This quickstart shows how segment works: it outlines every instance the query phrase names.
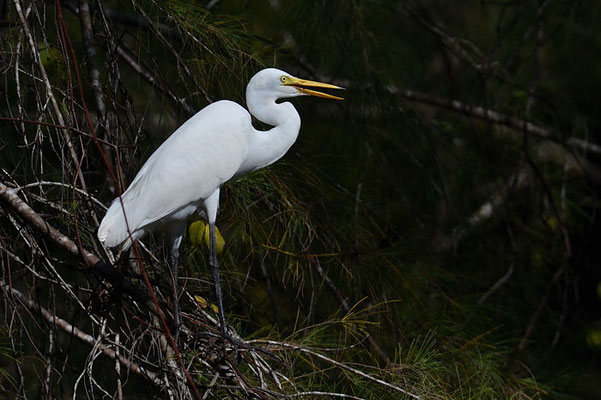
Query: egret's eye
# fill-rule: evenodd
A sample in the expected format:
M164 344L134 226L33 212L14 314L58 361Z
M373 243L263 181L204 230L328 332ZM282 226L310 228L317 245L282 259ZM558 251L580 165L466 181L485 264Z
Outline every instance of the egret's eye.
M286 83L287 79L286 76L281 76L280 79L281 83Z

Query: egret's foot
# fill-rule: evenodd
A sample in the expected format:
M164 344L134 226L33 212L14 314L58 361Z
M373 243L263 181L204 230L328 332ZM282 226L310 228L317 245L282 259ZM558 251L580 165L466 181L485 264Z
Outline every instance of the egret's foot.
M243 339L236 338L227 333L221 332L217 334L206 332L206 334L212 337L222 341L222 345L225 354L233 352L235 355L239 349L243 349L246 351L251 351L261 353L270 357L280 362L284 361L277 355L272 352L261 347L253 346L242 340ZM228 343L231 346L228 350Z

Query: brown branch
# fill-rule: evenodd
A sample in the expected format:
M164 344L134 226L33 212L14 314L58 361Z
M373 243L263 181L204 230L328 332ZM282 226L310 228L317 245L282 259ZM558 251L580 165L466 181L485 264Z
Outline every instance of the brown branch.
M176 30L168 25L163 23L158 23L146 20L140 17L139 15L109 8L105 8L106 15L113 21L126 25L129 25L136 28L142 28L148 30L150 30L154 28L159 29L167 34L173 34ZM68 8L77 8L75 0L62 0L61 3Z
M135 0L131 0L133 6L142 16L154 34L169 51L175 59L179 70L180 66L184 71L188 78L181 77L184 84L188 80L192 82L198 89L210 104L212 101L207 92L195 82L194 76L182 58L179 51L176 50L171 42L165 38L161 31L151 19L144 10Z
M183 108L189 116L193 115L195 111L187 102L184 98L179 97L147 67L137 60L125 46L121 44L116 44L114 49L108 49L111 51L116 50L118 55L156 90L157 90L172 100L177 105ZM68 2L63 5L74 14L79 16L80 10L72 2Z
M402 3L404 7L405 14L412 17L434 35L438 37L441 42L452 52L458 57L463 60L475 70L481 72L485 70L498 67L499 63L494 61L487 62L481 50L475 44L468 40L451 36L433 22L428 21L406 3ZM476 59L477 56L480 60Z
M10 189L0 181L0 197L29 224L48 237L66 251L75 256L82 258L87 267L91 267L102 261L98 256L84 249L80 252L79 248L74 242L47 223L26 203L17 196L15 189Z
M82 342L90 346L94 346L96 340L90 335L53 314L19 291L2 280L0 280L0 285L4 291L12 294L12 296L16 297L23 306L34 312L39 313L48 323L53 325ZM163 389L164 386L157 374L154 372L147 370L143 367L119 354L113 349L106 345L99 343L98 347L104 355L118 362L132 372L142 376L159 388Z
M179 97L174 93L158 78L145 66L137 61L123 45L117 45L116 50L118 55L125 61L143 78L154 88L168 97L175 103L183 108L189 116L195 113L193 108L189 106L185 99Z
M57 0L56 7L57 15L63 35L63 40L68 47L72 58L80 96L86 121L89 129L93 137L94 142L105 165L113 184L118 188L118 182L115 175L113 167L109 161L101 144L97 136L91 116L89 112L85 98L82 80L80 74L78 63L74 48L67 30L60 5L60 1ZM98 225L97 217L92 213L93 220ZM100 92L100 100L103 106L102 97Z
M31 226L46 236L61 248L73 256L81 258L86 266L93 272L99 275L110 283L135 299L145 301L145 305L153 312L164 317L164 312L148 300L148 296L140 289L124 277L122 273L116 270L96 255L82 248L80 249L76 243L49 224L26 203L17 195L18 189L10 189L0 181L0 199L6 203L22 218Z
M85 52L88 63L89 64L88 69L90 84L94 92L96 104L101 121L105 121L106 117L106 107L104 102L100 80L100 75L96 55L95 44L90 13L89 4L87 0L78 0L79 10L79 15L81 23L82 34L84 45L86 50Z
M275 348L286 348L302 352L311 355L347 371L360 376L366 379L388 388L404 394L409 397L419 400L421 397L410 392L398 386L389 383L350 366L344 363L335 360L322 354L307 348L290 343L280 342L269 340L258 339L247 341L250 343L266 344Z
M447 251L452 248L457 246L466 236L469 232L494 216L497 211L505 202L512 193L527 186L531 183L532 179L531 175L527 167L523 167L515 173L489 197L489 199L485 202L474 212L470 216L465 223L455 226L451 231L452 233L447 237L437 238L434 244L434 248L439 252Z
M74 132L80 135L90 138L94 138L93 135L71 126L66 126L50 123L45 122L26 119L15 117L0 117L0 121L6 121L17 122L23 124L30 124L48 127L55 128L61 130L69 130ZM110 142L104 140L98 139L99 142L107 146L118 147ZM125 146L119 146L122 147L127 147Z
M57 101L54 95L51 84L42 61L34 39L24 14L19 0L13 0L16 12L17 12L22 29L28 41L33 59L37 64L40 71L45 88L53 110L60 126L66 126L65 122ZM64 129L61 130L75 168L80 164L79 158L74 147L68 130ZM85 181L81 169L77 168L75 172L79 180L83 190L87 190Z
M26 203L17 196L15 189L10 189L0 181L0 197L30 225L48 237L57 245L76 257L81 257L87 267L126 293L137 299L144 300L145 306L159 318L165 334L169 340L184 373L197 399L201 398L192 379L184 365L176 344L167 325L167 317L159 305L138 253L136 255L144 273L144 278L148 288L150 296L146 295L136 286L124 278L123 274L118 271L94 254L79 246L45 221ZM137 245L132 246L137 253Z
M100 122L99 126L104 126L106 130L103 136L108 139L108 133L111 129L108 125L107 112L100 80L100 74L97 60L93 28L90 13L90 8L87 0L78 0L78 7L83 41L86 50L85 53L88 64L88 74L96 103L97 112ZM97 144L102 158L107 165L106 178L105 180L111 191L117 191L118 183L114 174L116 170L111 158L109 157L110 149L107 145L100 146L96 134L91 125L92 132ZM87 119L91 123L85 99L82 95L82 102ZM74 63L77 69L77 60L74 59ZM79 80L79 74L77 76Z
M497 111L477 106L473 106L456 100L452 100L433 96L411 90L405 90L398 93L407 100L423 103L440 108L458 112L465 115L474 117L500 125L508 127L517 131L532 134L541 138L550 140L561 141L561 139L557 133L550 129L538 126L527 121L501 113ZM578 148L583 151L597 154L601 154L601 146L574 137L565 140L565 144L572 147Z

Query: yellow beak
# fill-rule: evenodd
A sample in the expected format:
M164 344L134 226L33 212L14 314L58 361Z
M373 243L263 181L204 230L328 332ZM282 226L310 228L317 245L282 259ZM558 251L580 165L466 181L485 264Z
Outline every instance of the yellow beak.
M300 92L304 94L330 99L339 100L345 100L341 97L336 96L305 88L308 87L324 88L329 89L344 90L344 88L335 85L319 82L301 79L293 77L288 77L287 81L282 85L288 86L292 86L296 88Z

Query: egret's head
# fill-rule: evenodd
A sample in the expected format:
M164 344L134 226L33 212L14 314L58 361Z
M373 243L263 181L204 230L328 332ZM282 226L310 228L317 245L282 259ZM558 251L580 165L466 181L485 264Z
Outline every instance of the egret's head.
M250 90L264 93L277 98L275 99L307 95L331 99L343 100L343 98L307 88L343 89L341 87L325 83L318 82L300 79L293 76L283 71L273 68L269 68L260 71L252 77L248 85L247 92Z

